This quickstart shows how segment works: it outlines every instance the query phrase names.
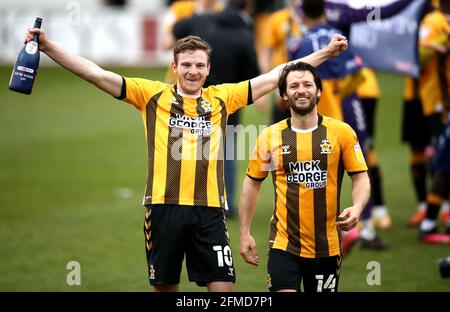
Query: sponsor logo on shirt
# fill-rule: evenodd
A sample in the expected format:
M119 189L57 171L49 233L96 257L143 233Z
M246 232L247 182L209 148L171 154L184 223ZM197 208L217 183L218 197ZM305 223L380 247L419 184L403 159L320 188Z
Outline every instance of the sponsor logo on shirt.
M192 134L200 136L210 136L212 127L212 122L207 120L204 116L196 117L188 117L177 113L174 117L170 117L168 123L169 127L183 129L189 129Z
M303 184L304 187L308 189L317 189L326 187L327 179L327 170L321 170L319 165L321 160L309 160L311 161L293 162L289 162L289 170L290 172L286 174L286 179L287 183Z

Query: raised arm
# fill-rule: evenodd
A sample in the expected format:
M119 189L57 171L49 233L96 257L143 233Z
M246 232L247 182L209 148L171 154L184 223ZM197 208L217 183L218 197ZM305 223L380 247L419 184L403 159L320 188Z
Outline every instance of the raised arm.
M44 31L40 29L33 28L29 28L25 37L25 42L32 40L34 33L39 33L39 49L64 68L85 80L93 84L100 89L115 97L121 96L122 82L122 77L115 73L103 69L91 61L84 58L68 52L64 50L54 43L48 40Z
M343 51L348 48L348 43L346 37L341 35L336 34L326 47L307 56L290 62L304 62L316 67L328 59L339 55ZM253 100L255 101L264 95L270 92L276 88L278 83L278 80L283 69L288 63L284 63L274 68L270 71L250 80L251 84Z
M239 209L240 231L240 254L247 263L257 266L259 263L259 259L257 253L255 239L251 236L250 231L252 222L255 212L260 192L261 182L256 181L246 176L243 183L243 187L240 200Z

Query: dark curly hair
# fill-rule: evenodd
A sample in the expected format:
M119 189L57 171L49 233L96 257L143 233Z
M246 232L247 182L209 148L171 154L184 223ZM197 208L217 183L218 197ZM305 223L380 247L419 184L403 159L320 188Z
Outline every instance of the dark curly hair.
M318 90L322 91L322 82L319 74L316 68L311 65L307 63L301 62L298 62L294 63L288 63L284 68L280 76L278 84L279 93L282 98L286 92L287 85L287 81L286 81L288 74L292 71L308 71L312 73L314 80L314 82Z

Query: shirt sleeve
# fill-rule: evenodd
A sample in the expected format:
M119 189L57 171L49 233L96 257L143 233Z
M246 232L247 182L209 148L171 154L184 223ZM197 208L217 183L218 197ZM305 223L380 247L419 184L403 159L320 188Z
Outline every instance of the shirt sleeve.
M270 164L271 162L270 131L267 127L259 136L252 154L247 171L247 176L254 180L259 181L263 181L271 170Z
M141 111L144 110L149 101L150 101L151 97L161 91L168 86L167 84L157 81L148 80L139 78L131 78L123 77L123 82L121 95L117 98L132 105Z
M250 82L248 79L239 83L227 83L208 87L212 92L214 96L224 101L228 115L233 113L240 108L247 106L253 102L252 97Z
M344 167L349 174L368 170L363 153L362 149L360 145L355 132L348 124L342 123L340 134L340 138L341 150L343 159Z

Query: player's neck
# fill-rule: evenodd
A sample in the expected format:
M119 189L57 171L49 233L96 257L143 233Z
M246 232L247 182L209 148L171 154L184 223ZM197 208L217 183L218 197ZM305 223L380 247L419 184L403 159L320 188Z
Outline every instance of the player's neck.
M311 19L313 18L304 17L303 20L304 23L307 28L310 29L316 26L316 25L325 24L327 21L325 17L326 16L320 16L322 17Z
M302 116L296 113L292 114L291 121L291 127L300 130L306 130L313 129L317 127L319 118L316 110L314 110L314 111L306 115Z

